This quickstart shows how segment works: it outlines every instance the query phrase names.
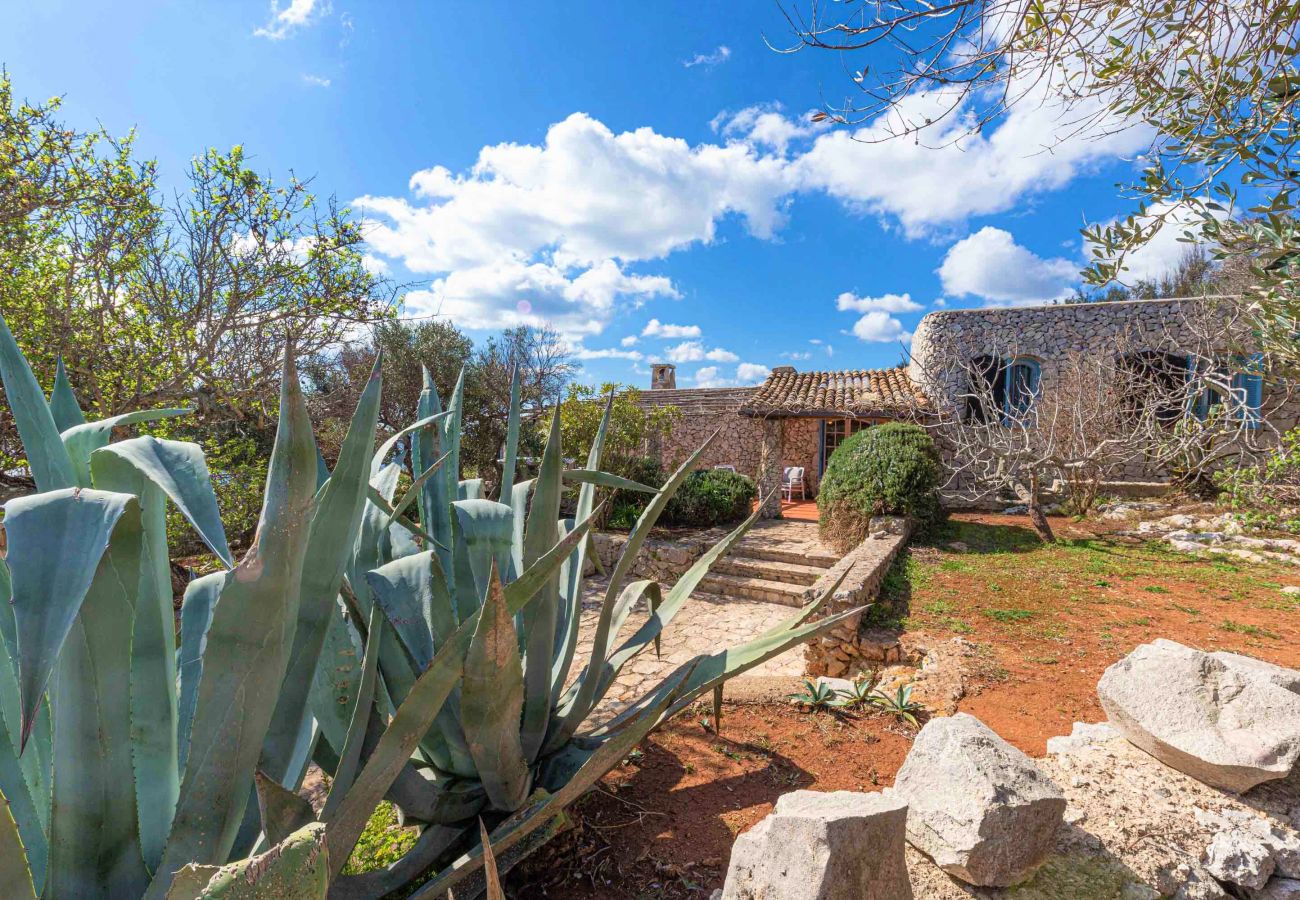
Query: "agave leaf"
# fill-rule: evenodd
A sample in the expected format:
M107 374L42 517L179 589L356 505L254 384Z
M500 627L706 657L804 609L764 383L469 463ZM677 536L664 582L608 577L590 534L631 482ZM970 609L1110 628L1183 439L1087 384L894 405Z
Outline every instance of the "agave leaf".
M80 485L87 487L91 485L90 457L93 452L108 445L114 428L144 422L190 414L193 410L189 408L174 408L136 411L74 426L60 435L73 466L75 475Z
M167 894L168 900L255 900L271 897L281 900L326 900L329 884L329 866L325 826L313 821L262 854L219 867L198 894L180 893L181 886ZM198 879L206 873L206 869L198 868ZM186 881L185 890L194 882Z
M559 578L548 579L522 617L522 631L525 642L524 709L521 729L524 753L529 764L535 761L545 738L551 715L551 680L560 602ZM535 485L524 538L522 557L525 566L530 566L556 544L559 537L558 521L563 487L561 477L563 464L560 411L558 404L553 415L547 441Z
M157 439L148 435L113 443L96 452L91 461L106 454L119 457L164 492L212 552L228 567L234 566L203 451L196 443Z
M415 432L428 428L442 421L448 414L440 411L425 417L421 418L390 436L382 443L372 456L371 473L372 479L382 469L387 462L389 456L399 441Z
M436 460L415 479L402 496L393 506L385 526L393 525L409 506L416 501L425 482L439 472L442 466L448 458L449 454L445 454Z
M365 508L369 477L369 461L377 427L382 387L381 355L377 355L368 381L360 397L330 479L321 490L311 521L303 564L297 620L285 676L262 750L260 768L289 789L297 788L306 770L311 731L310 691L332 612L349 562L352 537L357 533Z
M588 549L593 545L589 538L576 548L561 573L560 587L562 602L559 608L556 630L556 647L552 672L551 704L554 708L565 687L577 646L582 600L583 575ZM587 459L587 471L599 470L615 395L611 390ZM594 505L595 485L587 483L580 486L575 521L581 521L591 514ZM592 555L597 567L604 573L599 560Z
M263 833L271 844L277 844L316 819L315 814L310 804L301 796L285 788L264 772L258 771L255 775L255 784Z
M61 354L57 361L55 381L49 401L49 408L57 430L61 432L85 422L85 418L69 380Z
M348 857L374 808L406 765L412 748L429 727L464 671L465 657L477 628L478 612L462 623L438 651L429 667L418 678L370 754L364 767L340 806L329 831L333 875L337 874ZM528 573L503 591L507 617L518 615L534 597L542 581L557 569L571 548L557 546L556 550L539 560L530 579ZM589 519L574 534L584 535L591 524ZM510 591L522 584L532 590Z
M485 874L486 890L486 900L505 900L504 890L501 885L497 866L488 833L481 816L479 820L480 844L482 849Z
M452 505L457 521L474 586L474 597L484 597L487 592L491 574L494 568L503 569L508 567L513 536L513 510L508 506L490 500L457 500ZM458 614L463 618L468 611L461 609ZM457 594L458 603L465 598Z
M445 463L440 476L429 479L423 486L418 499L420 522L427 527L443 569L450 580L453 575L453 561L451 547L451 523L447 508L455 494L455 480L459 477L457 471ZM446 442L445 423L451 419L452 411L443 411L430 371L425 366L422 370L423 386L418 403L417 414L423 420L439 416L438 425L422 428L415 432L412 440L411 457L414 470L424 472L442 453L451 451ZM451 434L454 440L459 441L459 427Z
M696 466L699 458L708 448L716 436L716 431L696 452L686 459L649 503L638 519L611 574L593 636L591 660L579 678L573 700L566 710L553 717L542 754L549 755L568 742L599 699L600 676L610 644L615 636L611 629L618 597L624 582L650 531L674 494Z
M340 603L336 601L331 611L325 640L317 669L312 679L311 702L312 714L319 725L324 743L337 755L342 749L360 681L362 650L361 643Z
M49 810L48 779L38 767L37 755L29 749L20 760L18 753L19 731L17 678L7 657L0 660L0 696L3 700L4 727L0 731L0 832L4 827L3 816L8 815L15 819L22 846L28 848L23 857L23 868L27 878L38 886L43 885L48 849L47 829ZM7 883L8 871L4 858L6 851L0 834L0 884ZM10 613L4 600L0 598L0 616Z
M448 487L447 496L448 500L459 499L461 429L464 410L464 391L466 376L466 368L462 367L447 403L448 417L440 423L441 435L441 447L449 456L444 472Z
M181 643L178 653L177 665L180 697L178 704L178 767L183 770L188 755L191 729L203 663L203 651L214 608L226 579L226 572L214 572L191 581L186 587L182 600L181 623Z
M365 575L372 593L404 646L415 671L423 671L433 659L435 643L440 645L456 628L440 566L435 574L433 567L437 565L436 555L431 551L424 552L395 560Z
M141 841L146 865L152 870L159 864L179 793L178 745L177 664L173 599L166 529L166 496L126 458L108 452L92 455L92 474L99 488L135 495L139 500L143 528L130 656L131 740Z
M145 556L140 507L131 497L118 519L106 550L61 650L49 697L53 716L53 777L48 867L45 888L46 896L140 896L149 882L140 838L133 766L130 683L132 635L141 571Z
M297 614L303 563L315 491L316 467L311 427L290 348L286 350L280 402L280 421L270 465L263 507L252 549L226 577L208 629L189 745L203 749L187 755L181 797L163 859L150 895L162 896L176 871L188 862L210 864L223 861L233 845L252 789L252 777L286 671Z
M75 472L61 440L54 419L42 390L2 316L0 316L0 375L14 420L38 491L50 491L72 487L77 484Z
M517 472L517 455L521 416L521 379L518 365L512 367L509 407L507 422L507 434L505 443L499 499L503 503L510 505L514 482Z
M659 714L677 698L681 685L690 674L689 664L663 683L655 693L655 702L640 720L600 746L563 785L552 794L543 796L532 806L509 819L493 832L489 842L497 854L502 853L554 818L626 757L628 752L657 724ZM483 850L481 845L460 858L413 894L411 900L435 900L482 866Z
M17 498L5 504L5 527L17 640L22 730L19 749L25 745L34 723L36 710L66 639L85 598L118 520L136 499L127 494L72 488Z
M524 569L523 551L525 527L529 502L536 480L529 479L512 486L509 504L512 508L514 529L511 545L511 567L505 580L511 581L517 578Z
M396 559L417 554L421 551L421 547L415 540L415 535L400 523L393 523L387 530L387 539L390 545L392 557Z
M380 607L376 603L370 614L359 688L348 731L339 755L339 760L321 818L326 822L330 822L339 805L354 781L360 762L363 742L376 700L376 681L379 651L381 646L384 624Z
M457 494L458 500L478 500L483 499L483 484L482 479L470 479L462 480L458 483Z
M563 472L564 480L578 483L651 494L657 493L659 489L620 476L605 472L586 469L568 469Z
M7 894L16 900L36 900L37 894L18 827L5 794L0 793L0 884L4 884Z
M495 567L491 570L488 595L464 664L461 704L461 719L470 751L479 772L479 777L494 809L507 812L517 809L527 796L530 785L530 773L521 744L519 721L524 702L524 682L516 631L506 609L504 596ZM544 589L533 603L545 601Z

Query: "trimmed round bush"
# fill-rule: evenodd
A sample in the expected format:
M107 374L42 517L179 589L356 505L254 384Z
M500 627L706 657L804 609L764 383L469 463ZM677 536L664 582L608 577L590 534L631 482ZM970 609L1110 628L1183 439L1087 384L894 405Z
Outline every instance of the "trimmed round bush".
M707 469L694 472L687 477L665 509L660 521L664 525L699 527L706 527L737 522L750 514L757 492L754 482L746 476L725 470Z
M924 530L942 517L938 491L943 477L940 456L933 440L922 426L895 422L871 427L856 433L843 442L832 455L822 478L817 500L822 539L845 551L866 538L870 517L883 515L905 516L916 520Z

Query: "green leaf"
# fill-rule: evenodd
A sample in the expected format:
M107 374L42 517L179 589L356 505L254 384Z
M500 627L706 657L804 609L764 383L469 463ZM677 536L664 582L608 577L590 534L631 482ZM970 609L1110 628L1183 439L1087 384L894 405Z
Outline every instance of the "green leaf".
M486 601L465 661L461 701L461 719L469 749L479 772L479 777L494 809L512 813L523 803L530 789L530 774L520 740L520 717L524 701L524 684L517 635L507 609L497 572L493 566ZM534 603L545 600L544 589Z
M610 473L585 469L569 469L563 471L563 480L578 483L651 494L657 493L659 489L615 475Z
M0 375L19 436L38 491L52 491L77 485L75 473L42 390L4 320L0 315Z
M36 710L64 644L94 578L112 531L128 506L136 502L130 495L76 488L68 488L14 499L5 504L4 524L17 639L22 731L19 746L24 748L34 723Z
M219 867L198 894L171 892L167 894L168 900L261 900L266 897L281 900L325 900L328 891L330 869L325 827L320 823L313 821L264 853ZM200 878L208 872L199 868ZM178 892L188 886L178 885Z
M20 833L8 801L4 795L0 792L0 883L5 886L6 895L14 900L36 900L36 893Z
M396 445L399 441L411 434L434 425L443 420L449 414L442 412L438 412L418 420L395 433L386 439L375 452L372 457L371 468L371 475L372 479L383 468Z
M177 665L179 682L178 723L178 767L184 768L188 754L194 712L203 665L203 647L216 603L227 576L227 572L214 572L191 581L186 587L182 600L181 623L181 640Z
M353 783L360 764L362 747L366 732L376 700L376 678L384 625L380 608L375 604L370 614L360 682L347 733L339 755L339 760L321 818L325 822L331 821L335 812Z
M455 496L454 483L458 475L445 463L441 475L425 482L419 496L419 518L434 542L442 567L450 582L454 575L451 545L451 518L448 512L448 505ZM438 417L438 424L418 429L413 435L411 455L413 470L423 472L444 452L449 452L450 448L445 445L445 431L443 424L451 419L451 410L444 413L430 371L425 366L422 370L423 386L418 403L417 414L422 421ZM455 440L459 441L459 428L452 435Z
M518 365L512 367L509 407L507 422L507 434L505 443L499 499L501 503L511 504L511 495L517 471L517 456L521 416L521 379Z
M46 895L51 897L112 896L139 896L149 883L139 834L132 747L130 676L133 627L141 569L144 561L143 532L139 505L132 499L124 508L61 651L49 693L53 719L53 779Z
M447 459L449 454L444 454L414 479L402 496L393 506L388 518L387 525L391 526L419 496L424 484L439 471Z
M49 404L51 414L59 433L85 422L85 418L69 381L62 356L58 356L55 381L50 397Z
M106 455L119 457L164 492L209 549L228 567L234 566L203 451L196 443L160 439L150 436L142 436L108 445L92 455L92 470L95 458Z
M521 727L525 757L530 764L535 761L545 739L550 722L552 703L551 683L561 596L558 577L547 580L523 617L522 628L525 642L524 709ZM550 430L535 485L524 538L522 557L525 566L531 566L556 544L559 537L558 519L563 488L561 476L563 464L560 410L558 404L552 417Z
M490 575L494 566L501 570L509 565L511 546L513 538L513 510L504 504L479 499L454 501L453 506L474 584L474 597L484 597L487 592ZM468 612L460 608L459 613L463 618ZM457 602L467 599L457 594Z
M311 427L290 347L286 351L280 403L280 420L268 474L264 502L253 546L232 572L227 573L208 629L189 745L202 751L187 754L180 801L167 847L150 895L161 896L177 870L190 861L206 864L222 863L233 845L252 789L252 778L286 670L298 609L303 564L315 491L316 465Z
M317 670L312 680L311 701L312 714L319 725L324 740L337 755L342 749L360 681L362 650L359 639L340 603L336 602L331 612L325 640Z
M146 865L153 870L159 863L179 794L177 676L174 610L167 538L166 497L143 473L122 457L109 453L92 455L92 474L98 487L137 496L141 508L142 538L131 645L130 682L131 704L131 745L142 847Z
M265 773L258 771L255 775L255 785L263 834L271 844L278 844L296 831L315 821L316 816L309 802L294 792L285 788Z
M382 387L381 371L382 359L377 356L367 383L361 395L329 481L323 487L312 518L304 560L296 625L284 681L262 752L260 767L287 788L297 788L306 770L311 726L309 694L329 623L367 502L370 457L377 427Z
M177 409L164 409L137 411L74 426L60 435L80 486L91 487L90 457L93 452L108 445L114 428L188 414L193 411L189 408Z

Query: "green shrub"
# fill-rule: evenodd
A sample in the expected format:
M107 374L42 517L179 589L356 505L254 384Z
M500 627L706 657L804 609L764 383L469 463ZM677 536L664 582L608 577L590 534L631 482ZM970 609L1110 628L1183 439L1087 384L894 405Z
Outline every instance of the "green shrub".
M709 469L694 472L686 479L677 493L668 504L663 517L666 524L677 526L706 527L740 521L749 515L757 495L756 486L750 478L727 470Z
M609 501L610 512L605 523L607 527L623 530L630 530L635 524L637 519L650 501L652 495L640 492L623 490L614 490L611 495ZM658 488L664 484L666 476L660 463L652 457L640 456L621 461L611 468L613 473L645 485Z
M866 536L870 517L882 515L901 515L915 519L924 530L942 518L938 490L942 477L942 467L937 447L923 427L906 423L888 423L859 431L842 443L830 458L818 493L819 520L823 539L844 550L856 544Z
M1261 460L1231 467L1216 473L1215 480L1218 487L1224 491L1230 507L1241 515L1244 523L1251 528L1300 533L1300 427L1283 434L1279 446Z

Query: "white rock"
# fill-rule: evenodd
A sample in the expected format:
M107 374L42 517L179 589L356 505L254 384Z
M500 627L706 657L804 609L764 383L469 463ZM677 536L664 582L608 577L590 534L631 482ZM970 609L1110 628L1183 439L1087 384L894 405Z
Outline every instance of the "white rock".
M1141 646L1106 670L1098 685L1098 695L1112 725L1131 742L1168 765L1214 787L1241 792L1267 780L1286 777L1300 757L1300 673L1243 656L1221 652L1209 654L1163 639Z
M1300 585L1288 585L1281 588L1281 592L1284 594L1294 596L1300 596Z
M982 886L1007 886L1025 879L1051 854L1066 805L1061 789L1031 760L971 715L960 713L952 717L932 719L922 728L895 780L894 792L908 803L907 833L909 842L949 874L969 883Z
M1046 745L1047 753L1053 755L1062 754L1122 738L1121 734L1107 723L1090 723L1074 722L1070 735L1049 738Z
M1269 847L1262 841L1241 828L1217 833L1203 854L1202 861L1206 869L1217 879L1253 889L1262 889L1273 873L1275 863Z
M1261 890L1249 892L1250 900L1300 900L1300 880L1289 878L1273 877Z
M853 688L853 681L846 678L842 678L826 676L819 676L816 680L817 683L837 692L851 692Z
M1227 895L1211 875L1198 865L1185 862L1181 862L1171 867L1162 869L1156 874L1156 886L1162 896L1170 897L1174 900L1226 900Z
M907 808L899 797L877 793L795 791L780 797L773 812L736 840L722 896L724 900L911 900L912 895L906 867L904 844Z

